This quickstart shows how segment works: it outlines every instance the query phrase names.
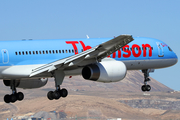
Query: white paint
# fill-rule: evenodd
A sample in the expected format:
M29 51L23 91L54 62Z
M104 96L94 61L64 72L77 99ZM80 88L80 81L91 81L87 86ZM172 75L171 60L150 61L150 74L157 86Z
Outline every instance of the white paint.
M98 80L96 81L101 82L116 82L121 80L125 78L127 71L126 67L124 63L120 61L103 61L105 62L101 62L97 64L100 70L100 76Z

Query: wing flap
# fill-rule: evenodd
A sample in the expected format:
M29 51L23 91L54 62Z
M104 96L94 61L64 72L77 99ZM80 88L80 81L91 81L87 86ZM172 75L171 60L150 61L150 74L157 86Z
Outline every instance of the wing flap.
M103 51L99 53L97 59L99 60L104 58L110 55L116 51L123 47L129 43L134 40L131 35L121 35L107 42L100 45L98 49L100 50L98 51Z
M95 50L97 50L95 49L99 46L97 46L93 48L80 53L69 57L64 59L59 60L48 64L46 65L44 65L35 69L33 69L30 75L30 77L34 76L43 72L50 72L56 69L62 69L67 66L64 65L66 65L71 66L76 64L84 60L86 55L89 54Z

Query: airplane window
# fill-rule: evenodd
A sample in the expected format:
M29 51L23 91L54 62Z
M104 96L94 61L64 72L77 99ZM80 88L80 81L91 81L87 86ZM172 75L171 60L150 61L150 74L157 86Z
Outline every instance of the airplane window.
M35 54L35 51L33 51L33 54Z
M152 48L147 47L147 50L150 50Z
M61 51L64 53L64 50Z
M77 53L77 50L74 51Z
M74 53L74 50L72 50L72 53Z
M24 51L22 53L24 56Z
M55 53L54 49L53 51L52 49L53 55Z
M68 53L67 49L66 52L67 53Z
M19 55L21 55L21 52L19 52Z
M153 47L150 48L153 50Z
M59 53L61 53L61 50L59 50Z
M50 55L51 54L51 50L49 50Z
M168 46L169 51L171 51L173 50L169 47Z
M81 51L83 52L83 48Z
M30 56L31 55L31 51L29 51Z
M41 51L39 51L39 54L41 54Z
M28 51L26 51L26 55L28 55Z
M56 53L58 53L58 50L56 50Z
M19 53L15 52L16 55L19 55L17 54Z
M43 49L43 54L45 54L45 51Z
M71 53L71 50L69 50L69 53Z
M36 51L36 54L38 54L38 51Z

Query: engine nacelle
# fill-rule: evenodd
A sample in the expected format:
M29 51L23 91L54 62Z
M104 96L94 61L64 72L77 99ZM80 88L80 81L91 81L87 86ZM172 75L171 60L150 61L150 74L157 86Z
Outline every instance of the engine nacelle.
M29 79L15 80L15 86L18 88L28 89L39 88L45 86L47 84L48 78L41 78L37 79ZM11 82L11 80L3 80L3 81L6 86L10 86Z
M86 66L82 69L82 75L84 79L95 81L102 82L116 82L121 80L125 78L127 71L126 67L124 63L120 61L104 61L99 63Z

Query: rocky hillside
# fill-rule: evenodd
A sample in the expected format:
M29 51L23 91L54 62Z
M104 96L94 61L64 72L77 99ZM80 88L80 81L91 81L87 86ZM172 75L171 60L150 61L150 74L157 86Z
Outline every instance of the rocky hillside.
M43 87L38 89L26 90L18 89L18 91L22 91L25 95L25 99L21 102L17 102L13 104L7 104L3 102L3 96L6 94L11 93L11 90L3 85L2 80L0 86L0 118L4 119L13 117L16 118L27 116L31 116L32 115L42 117L41 115L48 117L54 111L56 111L56 115L58 113L59 117L65 116L69 119L76 117L80 119L85 118L93 119L91 118L104 119L114 118L137 119L159 119L170 118L168 119L175 118L180 118L177 112L180 111L174 111L170 109L166 110L160 109L155 109L154 107L148 108L145 107L141 108L135 108L119 101L126 101L124 102L131 101L137 99L137 100L141 99L145 101L151 100L164 99L167 101L179 101L178 97L179 95L168 93L165 91L171 91L173 90L155 80L151 78L150 84L152 88L152 92L149 94L142 94L141 88L143 81L144 75L139 71L128 71L126 78L124 80L114 83L102 83L85 80L80 76L73 76L72 78L66 77L63 83L62 87L66 88L69 92L68 98L62 98L58 100L49 101L46 96L47 92L55 89L54 82L53 78L48 81L47 85ZM60 113L63 115L59 115Z
M103 83L86 80L81 76L72 76L72 78L66 77L65 78L61 87L63 87L67 89L68 90L77 91L111 91L130 92L141 92L141 86L143 85L144 77L141 71L128 71L126 77L121 81L113 83ZM149 78L152 80L147 84L151 85L151 90L152 92L157 91L165 91L163 92L169 91L173 91L172 89L166 86L152 78ZM49 78L47 85L39 89L50 89L54 90L55 88L54 78ZM3 82L1 80L0 82L0 95L8 93L7 91L11 92L9 88L9 87L4 86ZM27 93L25 92L30 93L27 91L32 91L27 89L23 92ZM22 89L18 89L21 91L22 91Z
M68 89L69 90L73 90L78 91L76 90L83 91L113 91L130 92L141 92L141 87L143 84L144 78L143 74L139 71L128 71L125 79L121 81L113 83L105 83L95 82L83 79L82 76L73 76L72 78L66 77L62 85L62 87L64 87ZM152 78L151 77L151 81L147 83L153 88L151 90L152 92L157 91L172 91L172 89L171 89L159 82ZM54 80L50 78L48 84L44 87L42 88L50 88L54 89Z

